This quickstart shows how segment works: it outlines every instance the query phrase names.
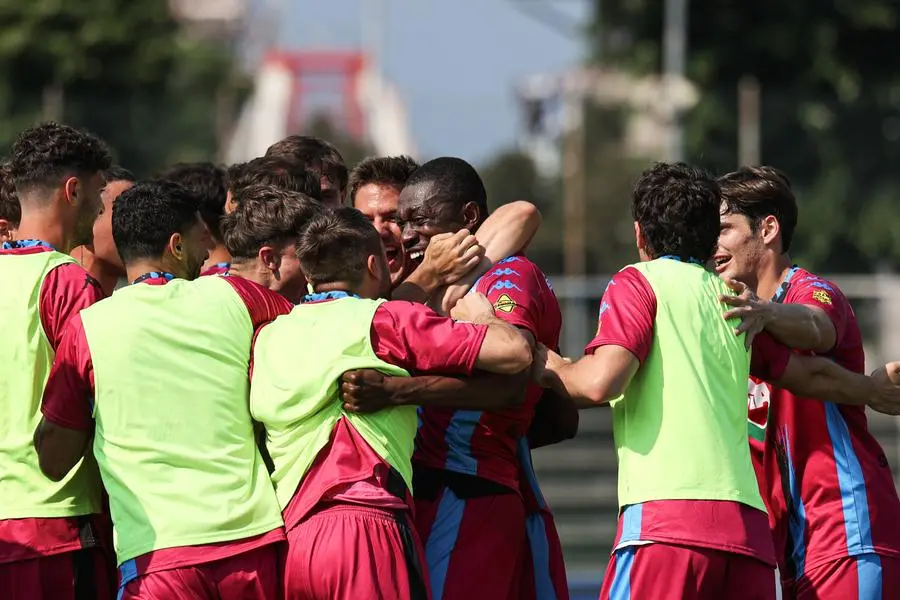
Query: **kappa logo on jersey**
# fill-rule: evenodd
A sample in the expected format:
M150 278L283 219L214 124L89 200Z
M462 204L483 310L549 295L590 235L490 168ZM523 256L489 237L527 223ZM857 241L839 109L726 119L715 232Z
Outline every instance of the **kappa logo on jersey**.
M598 319L598 323L597 332L594 334L599 333L602 326L602 319L603 315L611 306L606 302L602 302L599 310Z
M502 280L493 284L489 289L487 295L489 295L493 292L499 290L512 290L523 291L521 288L512 282L507 280Z
M509 268L505 268L496 270L491 274L498 277L506 276L513 276L511 275L519 276L520 274L516 271Z
M823 289L818 289L812 293L812 298L817 301L823 304L830 305L832 304L832 300L829 293Z
M506 313L511 313L517 305L508 294L502 294L497 300L494 306L495 309Z
M544 277L547 287L552 291L553 291L553 287L549 278L545 275Z
M498 265L506 264L514 262L518 262L520 261L520 257L516 256L512 256L501 260L496 263Z

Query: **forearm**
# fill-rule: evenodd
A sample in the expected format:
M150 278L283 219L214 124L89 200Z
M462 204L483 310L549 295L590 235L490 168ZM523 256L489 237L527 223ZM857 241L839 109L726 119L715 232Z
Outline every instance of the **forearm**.
M525 390L528 380L528 372L524 371L514 375L499 375L482 373L466 378L431 375L411 377L385 377L385 387L392 399L392 403L397 406L408 406L412 405L439 408L470 410L494 410L506 408L520 404L524 400Z
M392 300L404 300L424 304L431 298L439 286L440 282L438 275L424 263L409 276L409 277L392 291L391 296Z
M541 221L541 214L533 204L523 201L516 201L498 207L479 228L475 235L479 243L485 250L485 256L492 264L500 260L523 250L531 240L539 228Z
M810 350L818 352L827 352L833 348L835 341L835 328L827 314L820 310L801 304L788 304L772 303L771 308L771 316L765 328L776 339L787 346L800 350Z
M477 280L489 271L493 267L493 262L485 256L470 272L457 281L449 285L441 287L437 290L431 298L431 307L440 314L447 315L459 299L460 299L470 290Z
M793 355L783 378L776 385L787 389L798 396L822 400L844 405L865 406L876 389L872 378L843 368L835 362L824 358Z

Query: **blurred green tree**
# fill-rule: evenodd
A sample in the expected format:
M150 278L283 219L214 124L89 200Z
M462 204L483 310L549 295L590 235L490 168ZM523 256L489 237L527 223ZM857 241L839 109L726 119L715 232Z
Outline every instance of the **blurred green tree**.
M756 76L761 88L761 161L787 171L797 192L801 213L794 253L816 268L844 272L867 271L882 265L900 265L900 232L892 222L900 194L900 77L893 60L900 52L900 4L891 0L839 0L827 3L805 0L786 3L774 0L746 3L724 3L711 0L689 0L688 77L702 89L702 101L685 118L686 158L720 172L734 169L737 162L737 84L742 75ZM589 33L594 61L642 74L660 71L664 0L630 0L626 2L595 1L595 17Z
M105 139L115 152L118 161L143 176L154 172L169 163L181 160L215 160L224 121L222 110L237 102L226 102L246 91L246 83L235 70L231 51L226 44L190 35L170 16L167 0L46 0L40 1L0 0L0 71L5 75L0 82L0 147L7 147L18 131L48 117L89 129Z

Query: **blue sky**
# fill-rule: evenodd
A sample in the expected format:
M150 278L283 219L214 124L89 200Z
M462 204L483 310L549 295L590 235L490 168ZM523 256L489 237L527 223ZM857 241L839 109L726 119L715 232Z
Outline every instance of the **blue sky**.
M513 92L514 84L527 74L560 70L580 61L585 52L583 41L577 36L566 37L529 17L514 6L516 2L535 2L540 0L382 0L384 11L381 60L383 72L399 87L404 97L421 158L439 155L455 155L479 162L498 149L514 144L519 115ZM361 0L282 0L280 4L286 13L279 36L282 45L292 48L358 46L361 39ZM591 4L588 0L541 0L582 21L587 18Z

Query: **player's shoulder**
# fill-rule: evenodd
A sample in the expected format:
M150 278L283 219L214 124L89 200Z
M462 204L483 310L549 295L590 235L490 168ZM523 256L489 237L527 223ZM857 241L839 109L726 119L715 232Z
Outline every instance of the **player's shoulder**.
M534 288L545 287L552 291L551 283L538 265L523 255L515 255L499 261L479 279L475 286L476 290L487 295L498 290L521 290L524 284Z
M844 301L844 295L841 289L833 282L817 274L798 267L793 273L789 283L790 287L785 297L785 301L790 302L796 300L806 300L810 298L824 305L830 305L838 301Z
M104 298L105 295L99 282L80 263L67 261L56 265L48 272L45 281L58 288L63 287L70 289L74 291L95 296L97 300Z

